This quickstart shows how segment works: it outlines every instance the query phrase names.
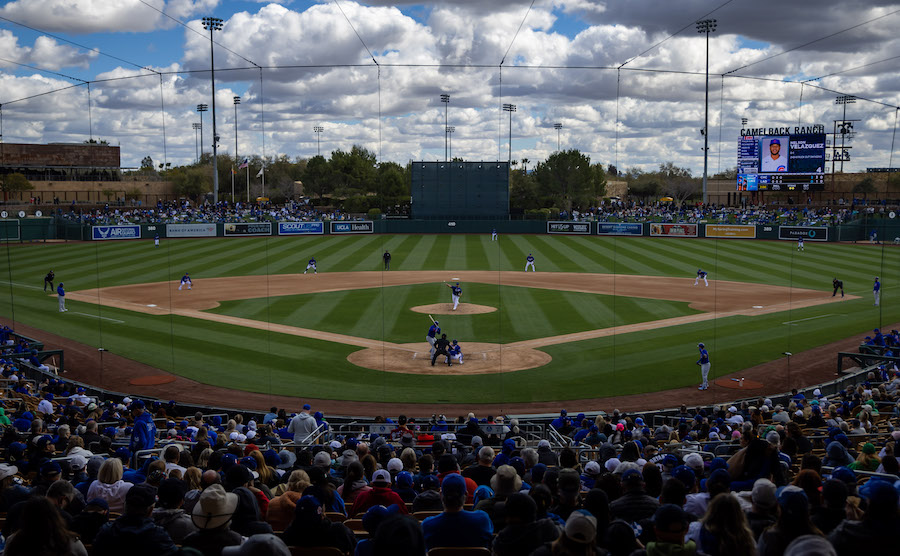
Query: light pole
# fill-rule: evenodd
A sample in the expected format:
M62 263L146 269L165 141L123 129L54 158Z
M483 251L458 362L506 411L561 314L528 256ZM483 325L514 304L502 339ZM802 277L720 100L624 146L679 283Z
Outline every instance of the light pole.
M509 112L509 131L508 158L508 162L511 168L511 123L512 113L516 111L517 107L515 104L503 104L502 108L504 112L505 111Z
M560 152L560 130L562 129L563 125L560 123L555 123L553 127L557 130L558 140L557 152Z
M452 133L455 132L455 126L447 126L446 128L446 132L448 136L449 140L449 160L452 160Z
M199 125L200 133L200 157L203 153L203 112L208 111L208 104L198 104L196 109L200 116L200 121ZM198 156L198 163L200 159Z
M441 94L440 97L441 102L445 104L445 162L448 161L448 136L449 132L447 131L448 127L448 110L450 99L450 94Z
M698 33L706 34L706 61L705 84L705 118L702 133L704 137L704 164L702 188L704 206L708 203L708 191L707 187L708 177L708 119L709 97L709 34L716 31L717 24L717 20L713 19L705 19L696 22Z
M235 144L234 160L236 164L240 164L238 157L238 139L237 108L242 99L238 96L233 96L234 110L234 122ZM232 165L231 179L232 183L232 196L231 200L233 204L235 198L234 183L235 171Z
M846 122L846 105L856 103L856 97L852 95L841 95L836 97L835 104L843 106L843 111L842 122L840 127L841 139L841 173L843 173L843 167L845 148L844 138L845 138L847 134L852 132L853 126L852 122ZM834 163L832 172L834 174ZM831 159L835 159L833 155Z
M222 19L213 17L204 17L202 20L204 29L210 32L211 75L212 97L213 146L213 183L214 205L218 203L218 183L217 160L217 147L219 138L216 127L216 111L215 96L216 94L214 72L214 60L213 33L222 29Z
M322 126L314 126L314 133L316 134L317 142L317 156L320 156L320 134L324 131L324 127Z
M202 129L202 124L195 122L192 123L192 127L195 131L195 159L199 164L199 147L198 134L198 130Z

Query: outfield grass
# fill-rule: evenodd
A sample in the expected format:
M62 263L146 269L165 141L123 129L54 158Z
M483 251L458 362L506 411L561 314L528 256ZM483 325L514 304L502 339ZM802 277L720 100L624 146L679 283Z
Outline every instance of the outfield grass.
M900 303L892 301L900 271L900 249L884 246L807 243L805 253L796 253L794 242L538 236L504 236L492 243L487 235L343 236L166 240L155 250L151 241L8 245L0 267L0 314L24 323L129 357L196 380L250 391L301 396L376 401L464 402L497 403L606 396L662 390L696 383L696 341L706 341L713 359L712 375L719 376L781 357L784 350L795 353L900 321ZM380 270L383 250L391 250L393 270L522 270L527 253L535 254L537 271L606 273L692 277L699 266L710 272L710 278L817 289L830 292L833 275L843 279L847 292L863 296L858 300L756 317L730 317L682 326L546 347L553 360L548 366L514 373L468 377L418 376L360 369L345 360L355 347L180 317L146 315L69 300L66 315L57 313L55 297L41 291L42 277L51 267L70 291L115 285L176 280L187 270L196 279L218 276L259 275L302 272L311 255L319 260L319 280L332 271ZM466 284L464 302L492 296L504 309L499 313L452 317L453 328L487 341L500 330L504 342L548 335L547 323L555 333L596 328L615 318L621 323L666 318L690 309L672 302L607 297L546 290ZM420 315L409 312L408 306L449 301L445 287L430 284L411 286L226 303L218 311L252 318L400 342L417 341L425 334ZM883 281L882 307L872 308L871 283L877 274ZM379 312L380 298L387 308Z

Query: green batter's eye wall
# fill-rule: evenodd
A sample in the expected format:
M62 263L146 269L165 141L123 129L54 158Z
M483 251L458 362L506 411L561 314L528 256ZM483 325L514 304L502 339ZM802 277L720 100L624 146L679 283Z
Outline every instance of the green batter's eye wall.
M507 218L509 213L509 175L507 162L413 162L411 166L411 180L412 214L414 219L440 219Z

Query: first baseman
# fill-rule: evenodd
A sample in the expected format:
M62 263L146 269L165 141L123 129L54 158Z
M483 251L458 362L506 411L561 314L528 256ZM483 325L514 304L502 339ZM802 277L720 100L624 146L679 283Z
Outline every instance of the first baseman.
M529 267L530 266L533 272L536 272L534 264L535 259L531 253L530 252L526 259L525 271L527 272L527 271Z
M308 262L308 264L303 274L306 274L309 269L311 268L314 270L314 274L317 274L316 262L315 258L311 258Z
M57 288L59 308L59 312L66 312L67 310L65 307L65 294L64 283L60 282Z
M181 279L181 281L178 290L182 290L183 286L187 285L188 290L192 290L192 281L187 272L186 272Z
M710 365L709 355L703 343L699 343L698 347L701 358L695 363L700 366L701 370L702 383L698 390L704 390L708 389L708 376L711 364Z
M702 279L707 287L708 287L707 272L703 271L702 269L698 269L696 276L694 286L698 285L700 279L701 280Z
M456 282L455 286L450 284L444 284L448 286L447 287L451 288L451 300L453 304L452 310L456 310L458 306L460 296L462 291L459 282Z
M426 340L430 346L430 350L429 354L434 356L435 349L436 335L440 333L441 329L440 329L438 321L433 321L432 325L429 329L427 333Z

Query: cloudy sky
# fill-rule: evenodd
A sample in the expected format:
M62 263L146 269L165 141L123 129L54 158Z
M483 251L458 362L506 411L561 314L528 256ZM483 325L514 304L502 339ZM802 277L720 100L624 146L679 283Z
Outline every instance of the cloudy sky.
M210 40L200 18L211 15L223 19L223 29L214 34L217 118L221 152L235 152L234 95L242 97L237 110L238 153L312 157L317 151L316 125L323 155L359 143L389 161L443 160L445 152L445 116L452 127L452 155L469 160L507 159L511 116L512 158L534 164L560 148L578 148L599 163L651 168L666 160L702 173L706 37L696 31L695 21L714 17L718 26L709 39L710 173L736 166L736 141L744 117L750 127L824 124L829 132L843 107L834 103L840 93L859 97L845 108L855 127L848 172L890 165L900 92L900 3L877 0L678 0L467 0L420 2L155 0L17 0L0 4L0 99L4 142L82 142L91 135L122 146L122 166L137 166L144 156L178 165L196 157L197 104L211 104ZM203 114L205 151L211 150L211 114ZM500 110L507 102L518 107L513 114ZM900 154L893 153L893 166L900 166ZM441 94L450 94L450 104L441 103Z

